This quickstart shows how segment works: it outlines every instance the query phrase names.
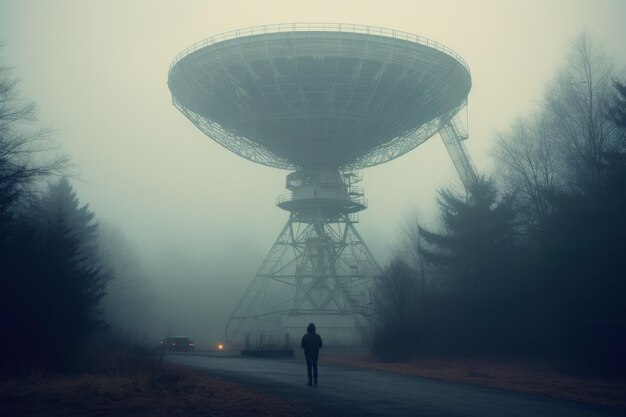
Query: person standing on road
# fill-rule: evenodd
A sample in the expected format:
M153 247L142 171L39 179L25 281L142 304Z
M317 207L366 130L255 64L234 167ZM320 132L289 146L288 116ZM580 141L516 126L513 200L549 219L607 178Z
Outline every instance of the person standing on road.
M307 333L302 337L301 346L304 350L307 366L308 381L307 385L318 384L318 370L317 366L319 350L321 349L323 344L320 335L316 333L316 328L314 323L310 323L307 328Z

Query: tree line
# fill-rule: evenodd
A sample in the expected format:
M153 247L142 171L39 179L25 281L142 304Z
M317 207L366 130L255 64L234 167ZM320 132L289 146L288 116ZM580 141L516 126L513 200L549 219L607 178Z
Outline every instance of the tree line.
M87 204L82 204L67 177L70 167L70 159L58 152L51 139L52 131L38 128L34 105L23 100L18 91L18 83L7 66L0 66L0 333L2 337L0 352L0 374L17 374L30 371L34 368L47 369L66 369L81 358L86 341L94 333L108 328L107 314L102 305L116 305L106 294L112 289L133 281L125 269L118 265L122 254L114 251L112 242L125 242L119 233L102 234L94 214Z
M418 351L458 354L485 354L496 353L536 355L565 359L581 369L626 372L626 277L622 263L623 240L626 235L626 90L623 77L605 51L583 33L571 41L563 64L548 84L538 110L532 115L516 120L507 131L497 134L492 151L496 167L492 175L482 175L465 189L447 188L438 191L439 224L428 227L417 219L408 226L405 251L387 266L377 281L374 293L375 333L372 346L374 352L382 359L406 358Z

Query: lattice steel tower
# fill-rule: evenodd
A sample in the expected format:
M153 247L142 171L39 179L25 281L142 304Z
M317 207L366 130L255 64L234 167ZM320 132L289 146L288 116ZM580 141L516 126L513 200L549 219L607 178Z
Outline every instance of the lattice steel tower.
M358 212L367 207L362 188L356 185L361 179L360 169L389 161L411 150L439 131L464 184L473 179L475 170L461 140L467 137L456 115L465 104L471 85L470 71L462 58L441 44L412 34L376 27L341 24L284 24L248 28L217 35L191 46L177 56L170 67L168 83L175 106L202 131L221 145L245 158L268 166L292 170L285 181L289 194L277 198L277 205L290 213L286 224L231 317L226 329L226 339L232 344L242 344L245 335L259 332L301 335L307 323L313 320L327 341L342 344L358 344L367 333L372 279L379 269L370 252L355 228Z

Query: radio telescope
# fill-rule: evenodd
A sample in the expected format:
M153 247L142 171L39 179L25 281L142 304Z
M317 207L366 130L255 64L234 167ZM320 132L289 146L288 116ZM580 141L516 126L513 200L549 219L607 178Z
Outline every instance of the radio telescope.
M251 161L272 167L291 170L286 179L286 188L291 192L276 199L277 206L289 212L288 220L230 318L225 333L227 344L240 345L257 337L260 344L272 345L274 335L299 337L308 323L314 321L329 343L351 345L361 343L368 334L371 284L379 268L356 228L358 213L368 207L362 188L356 184L361 180L361 169L389 161L413 149L439 132L465 185L476 175L462 140L467 138L456 114L465 106L471 86L471 76L465 61L451 50L436 42L404 32L361 25L312 23L271 25L247 28L213 36L187 48L174 59L169 70L168 84L174 105L205 134L227 149Z

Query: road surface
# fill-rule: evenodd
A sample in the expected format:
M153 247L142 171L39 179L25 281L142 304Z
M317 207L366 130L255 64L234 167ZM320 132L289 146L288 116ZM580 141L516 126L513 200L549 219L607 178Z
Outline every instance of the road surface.
M279 397L299 407L312 410L315 416L387 416L454 417L458 416L503 417L595 417L618 416L622 414L603 409L570 402L548 399L484 387L364 370L353 369L335 366L319 366L319 387L306 386L306 367L303 360L291 359L261 359L245 357L210 357L198 355L172 354L166 357L167 361L187 367L205 370L229 380L247 385L255 390Z

